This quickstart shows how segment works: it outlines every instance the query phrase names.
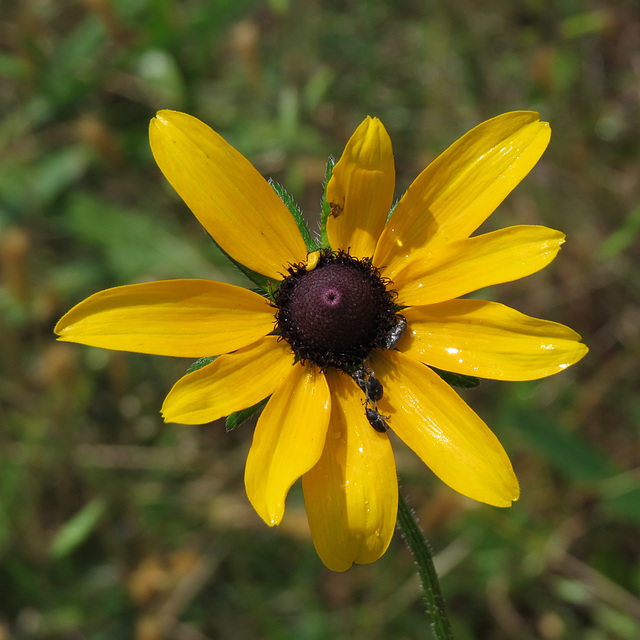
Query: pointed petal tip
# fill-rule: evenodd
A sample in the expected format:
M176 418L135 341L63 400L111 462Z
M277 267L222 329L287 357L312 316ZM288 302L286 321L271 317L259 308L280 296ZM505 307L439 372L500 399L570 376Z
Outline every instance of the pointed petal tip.
M84 344L82 340L75 336L73 331L75 323L67 321L67 317L70 313L66 313L58 322L55 326L53 331L57 341Z
M170 400L172 394L168 394L165 398L159 413L162 419L166 423L171 423L175 424L179 423L179 417L171 410L171 406L172 402Z
M352 568L354 564L364 565L373 563L380 559L388 549L388 544L382 548L377 550L373 554L364 552L361 555L354 558L345 554L343 550L336 549L335 553L327 554L326 551L322 554L316 549L320 558L325 566L332 571L341 573L347 571Z
M566 356L566 361L557 365L557 369L548 374L548 376L563 372L570 367L576 364L586 356L589 351L587 345L581 342L582 338L579 334L568 327L565 327L571 338L575 341L570 350L567 351Z
M377 117L369 115L367 115L361 124L365 124L365 122L367 126L383 126L381 120Z
M493 494L485 500L482 496L477 497L473 496L471 498L485 503L495 507L504 508L512 507L514 503L518 501L520 497L520 486L516 476L512 469L510 469L510 474L505 472L505 479L506 484L501 488L491 492Z
M155 115L151 120L152 124L155 121L164 124L169 124L169 121L174 114L178 116L187 117L194 117L187 114L174 110L166 109L162 109L157 111Z
M560 369L563 370L575 364L585 357L589 351L589 349L587 345L581 342L582 338L578 333L574 332L576 340L576 344L574 348L574 352L573 356L570 361L565 364L560 366Z
M53 329L54 334L56 335L58 340L69 340L68 336L66 335L73 324L73 322L69 322L69 318L71 314L72 309L68 311L58 320Z
M158 140L156 136L161 135L170 127L184 125L190 121L196 124L200 122L194 117L185 113L173 110L164 109L156 112L155 116L151 118L149 125L149 132L152 149Z
M164 423L169 424L190 425L203 424L196 422L190 421L183 416L174 412L172 412L171 408L167 408L164 404L160 411L160 415Z
M270 527L278 526L281 522L285 511L285 506L281 504L266 504L266 502L260 502L247 491L247 495L254 510L261 519Z
M359 130L364 136L375 140L379 140L382 138L389 138L388 133L381 119L377 117L368 115L362 122L356 130L357 131Z
M61 339L64 328L62 321L64 317L64 315L56 324L53 329L54 336L55 334L58 340L60 340Z
M163 408L160 412L160 415L164 423L169 424L177 424L176 420L172 417L170 413L165 411Z
M343 573L349 570L353 566L354 562L352 559L346 559L342 557L338 553L336 556L328 557L325 555L318 554L323 564L330 570L339 573ZM315 552L318 552L317 548Z
M516 119L520 119L524 122L538 122L543 125L549 126L548 122L541 120L540 114L538 111L530 110L516 110L514 111L506 112L490 118L487 122L491 120L497 121L503 119L508 119L512 120Z
M158 130L162 125L168 124L164 115L166 111L158 111L155 116L150 119L149 128L150 135L153 135L154 130Z
M285 511L284 505L273 505L259 504L255 501L251 501L251 497L248 493L249 500L258 516L270 527L278 526L281 522Z
M475 495L471 495L465 492L460 492L471 498L495 507L504 508L512 507L514 503L518 501L520 497L520 487L517 478L510 465L508 470L503 468L502 479L505 484L501 487L494 487L485 496L481 493Z
M364 168L370 170L381 170L380 163L392 163L393 154L390 138L381 120L376 117L367 116L355 130L345 149L345 156L353 162L357 162Z
M249 500L258 516L270 527L279 526L284 516L285 510L285 506L280 504L274 505L260 504L256 501L252 501L250 496L248 494Z

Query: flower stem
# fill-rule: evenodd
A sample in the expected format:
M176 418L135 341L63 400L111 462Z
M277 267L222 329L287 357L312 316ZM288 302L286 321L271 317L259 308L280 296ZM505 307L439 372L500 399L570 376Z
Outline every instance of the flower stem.
M414 513L401 493L399 499L398 525L408 545L414 556L422 583L424 597L431 620L434 637L438 640L453 640L451 628L445 609L445 605L436 571L433 562L432 554L428 544L420 528Z

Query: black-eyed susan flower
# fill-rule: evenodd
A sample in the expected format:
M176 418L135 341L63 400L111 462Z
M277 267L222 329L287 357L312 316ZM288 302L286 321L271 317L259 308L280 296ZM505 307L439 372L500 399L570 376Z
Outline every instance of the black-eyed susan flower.
M491 431L434 369L483 378L527 381L558 373L582 358L587 351L576 332L560 324L529 317L498 303L460 297L479 289L530 275L552 262L565 238L562 233L540 226L523 225L470 236L539 160L550 139L550 128L533 112L506 113L476 127L451 146L416 178L389 216L396 187L391 139L378 119L367 117L352 136L326 187L327 212L320 247L248 160L203 123L184 113L160 111L150 124L151 147L160 169L218 245L232 260L267 283L264 295L238 286L206 280L171 280L118 287L95 294L69 311L55 327L60 339L110 349L183 357L219 356L212 362L182 377L171 390L161 411L166 422L205 424L268 399L258 419L246 465L245 481L248 498L265 523L276 526L282 519L289 488L301 477L312 537L320 557L329 568L339 571L378 559L388 546L396 524L398 490L394 457L386 428L390 427L446 484L466 496L495 506L508 506L519 497L519 486L506 452Z

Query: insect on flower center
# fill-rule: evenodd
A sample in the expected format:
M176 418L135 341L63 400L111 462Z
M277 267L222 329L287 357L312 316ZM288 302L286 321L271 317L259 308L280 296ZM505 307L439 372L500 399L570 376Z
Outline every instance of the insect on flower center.
M289 342L297 356L302 360L311 360L324 370L332 366L348 371L360 365L375 347L384 347L386 337L397 322L393 302L395 293L388 289L388 283L372 265L370 259L357 259L344 252L333 253L324 251L314 269L308 271L305 264L292 266L275 296L277 329L282 337Z

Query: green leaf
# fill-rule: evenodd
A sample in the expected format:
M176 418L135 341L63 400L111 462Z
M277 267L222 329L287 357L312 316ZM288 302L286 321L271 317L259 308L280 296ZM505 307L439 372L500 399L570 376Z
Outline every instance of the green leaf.
M480 382L479 378L472 376L450 372L431 367L431 369L435 372L447 383L452 386L462 388L474 388L479 386Z
M89 167L92 155L90 149L81 145L72 145L47 154L43 158L33 170L33 182L31 186L32 191L31 196L40 204L51 204L60 194L64 193L85 174Z
M578 434L570 431L555 418L536 409L531 411L515 408L508 416L508 421L522 431L535 447L543 454L545 458L564 474L578 481L587 482L592 482L609 478L617 472L616 467L609 459Z
M141 53L137 65L137 74L140 84L140 88L144 93L154 104L163 105L163 108L179 109L184 107L186 99L185 81L179 65L173 55L165 49L148 49Z
M529 411L518 407L509 407L502 420L519 429L536 449L561 473L573 481L589 486L591 490L598 494L602 507L620 517L638 523L640 522L640 482L635 472L622 469L616 461L599 450L578 432L569 430L555 415L535 409Z
M611 480L604 482L603 501L604 507L617 515L640 524L640 488L637 485L639 481L635 480L636 486L631 487L622 493L610 495L609 487Z
M320 249L310 233L309 229L300 209L293 198L282 185L270 179L269 183L278 195L292 215L304 240L309 253L313 252Z
M203 357L197 360L188 368L187 373L191 373L200 369L206 366L215 360L219 356L210 356L206 357Z
M139 278L140 274L151 273L158 279L172 278L178 272L184 277L198 277L203 273L224 276L221 265L228 271L228 265L222 256L214 255L216 271L211 272L212 259L209 245L204 241L196 247L190 238L182 236L178 226L170 219L158 224L158 219L145 211L110 203L88 192L75 190L64 203L64 216L61 221L66 231L81 245L85 245L87 255L103 256L110 273L108 278L115 282L128 282ZM77 270L82 270L70 261L71 266Z
M614 231L604 239L596 251L595 259L602 260L609 260L617 257L636 243L640 232L640 205L638 205L626 216L621 226Z
M330 205L327 199L327 187L332 176L333 169L335 165L335 159L330 156L327 162L325 173L323 194L321 204L321 246L324 248L330 248L330 244L327 236L326 227L327 221L331 211Z
M269 398L265 398L253 406L233 413L228 416L225 423L226 430L228 433L245 422L265 406Z
M87 539L97 525L105 510L106 506L105 502L100 498L96 498L87 504L69 520L62 526L53 540L49 549L51 556L58 559L66 556Z

